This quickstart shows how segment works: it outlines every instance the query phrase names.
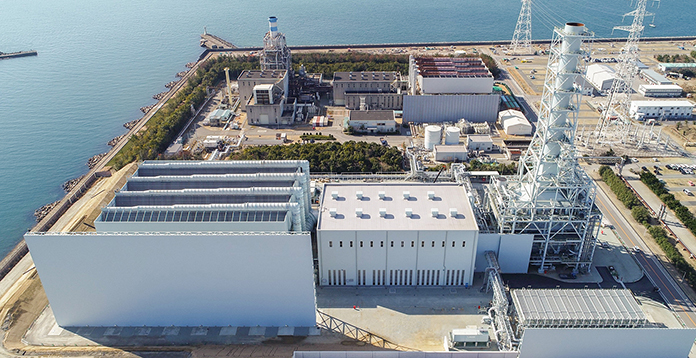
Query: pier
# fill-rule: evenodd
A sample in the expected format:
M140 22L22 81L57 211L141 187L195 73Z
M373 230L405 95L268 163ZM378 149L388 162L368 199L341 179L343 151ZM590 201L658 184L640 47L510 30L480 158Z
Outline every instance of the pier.
M201 36L200 45L209 49L236 49L237 47L231 43L217 36L207 33L207 30L204 29L204 32Z
M21 51L17 52L7 53L0 52L0 59L7 59L17 57L36 56L38 55L37 51L33 50L28 50L30 51Z

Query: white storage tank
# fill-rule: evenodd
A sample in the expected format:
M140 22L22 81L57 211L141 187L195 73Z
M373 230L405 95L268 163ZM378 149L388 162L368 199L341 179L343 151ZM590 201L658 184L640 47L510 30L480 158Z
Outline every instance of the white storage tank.
M441 127L439 126L430 125L425 127L425 135L424 144L425 148L429 150L433 150L434 146L440 144L441 140Z
M455 145L459 144L460 129L456 127L447 127L445 137L445 145Z

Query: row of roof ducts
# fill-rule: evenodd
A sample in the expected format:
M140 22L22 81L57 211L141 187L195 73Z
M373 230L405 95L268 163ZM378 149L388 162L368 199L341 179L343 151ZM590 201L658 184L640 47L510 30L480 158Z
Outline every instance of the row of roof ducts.
M413 213L413 208L405 208L405 217L412 217ZM439 208L431 208L431 214L434 218L439 216ZM450 216L457 217L458 213L457 208L450 208L449 211ZM361 201L363 198L363 191L355 191L356 199ZM355 211L356 217L362 217L363 213L363 208L356 208ZM387 213L387 208L379 208L380 217L386 217ZM337 216L337 208L330 208L329 213L332 218ZM435 200L435 191L428 191L427 194L429 200ZM411 196L409 191L403 191L402 195L403 195L404 200L409 200ZM379 191L378 194L380 200L385 200L387 194L383 191ZM338 191L332 191L331 195L334 200L339 200L339 195Z

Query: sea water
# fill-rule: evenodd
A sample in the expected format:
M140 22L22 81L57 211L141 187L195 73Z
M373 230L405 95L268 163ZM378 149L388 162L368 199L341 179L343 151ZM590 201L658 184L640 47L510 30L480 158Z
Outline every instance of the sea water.
M108 151L107 141L126 132L121 124L142 117L139 108L156 102L150 96L165 90L164 84L175 79L175 73L185 70L184 64L195 61L203 50L197 45L203 28L239 46L261 46L268 16L278 16L279 30L285 33L289 45L382 43L500 40L511 39L521 4L519 0L391 0L221 1L205 0L97 1L1 0L0 5L0 51L7 52L35 49L40 55L0 61L0 255L7 253L34 223L33 211L42 205L60 199L64 194L60 184L87 172L86 161L90 156ZM600 37L610 37L612 26L621 25L621 14L631 10L629 0L535 0L532 13L534 39L551 38L552 28L568 21L582 21ZM649 11L656 13L655 27L646 27L644 36L677 36L696 35L695 8L678 1L665 1L658 7L649 2ZM630 17L622 25L630 24Z

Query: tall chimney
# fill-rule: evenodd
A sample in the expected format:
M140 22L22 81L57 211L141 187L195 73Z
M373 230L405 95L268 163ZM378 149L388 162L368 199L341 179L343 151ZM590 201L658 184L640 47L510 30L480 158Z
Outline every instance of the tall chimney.
M275 16L271 16L270 18L269 16L269 27L271 38L274 38L277 32L277 19Z

